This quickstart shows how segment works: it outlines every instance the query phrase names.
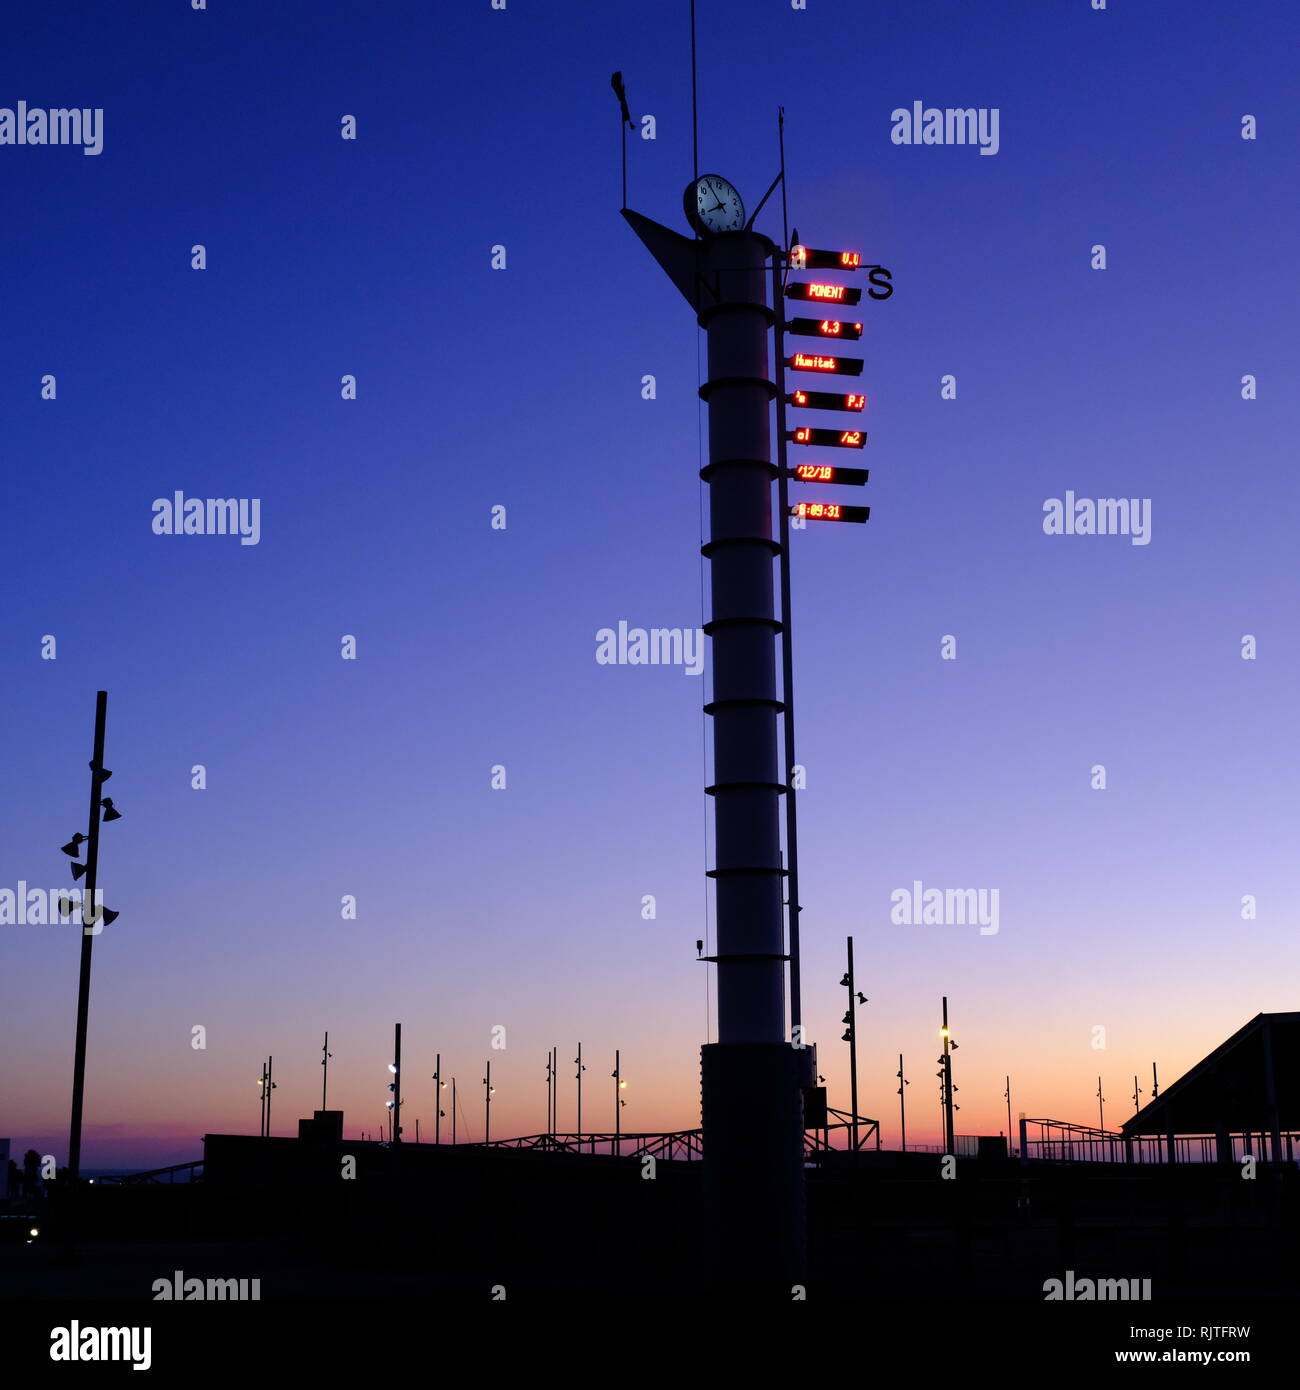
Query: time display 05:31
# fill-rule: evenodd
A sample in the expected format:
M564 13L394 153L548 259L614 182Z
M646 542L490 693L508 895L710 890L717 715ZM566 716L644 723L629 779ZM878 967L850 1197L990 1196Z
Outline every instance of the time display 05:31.
M870 508L836 503L812 502L802 502L791 505L789 514L793 517L809 520L862 523L868 521L870 514Z

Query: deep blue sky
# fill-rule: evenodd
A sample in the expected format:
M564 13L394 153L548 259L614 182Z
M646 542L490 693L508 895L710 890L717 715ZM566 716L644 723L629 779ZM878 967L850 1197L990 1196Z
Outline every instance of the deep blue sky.
M494 1129L541 1127L546 1049L585 1040L600 1088L619 1045L630 1082L629 1129L694 1124L706 986L692 943L705 932L704 683L672 669L597 666L596 629L701 622L698 337L692 316L621 220L614 69L623 69L634 114L656 116L658 140L629 139L630 205L675 227L691 166L687 5L272 3L117 3L9 15L0 67L0 105L104 107L105 151L0 147L7 219L0 368L6 474L0 887L65 883L60 843L83 824L93 691L110 690L109 761L125 818L105 832L103 887L122 919L96 942L87 1161L195 1156L202 1131L251 1126L260 1058L276 1054L279 1128L316 1105L320 1032L329 1027L349 1134L379 1120L392 1021L402 1019L417 1072L438 1048L474 1095L493 1024L509 1029ZM847 1070L837 1038L844 935L854 933L865 992L863 1108L893 1124L896 1054L909 1053L918 1140L929 1136L938 996L948 993L961 1046L962 1132L1000 1129L1005 1071L1029 1113L1089 1120L1098 1070L1117 1098L1154 1057L1170 1078L1258 1010L1295 1007L1296 545L1295 12L1274 0L1236 16L1212 5L861 3L700 0L700 158L755 202L776 171L776 106L785 104L791 220L811 245L852 247L893 270L896 295L864 310L869 488L872 522L796 536L807 1015L836 1088ZM5 1133L64 1155L77 951L72 928L4 926L0 1089ZM262 543L153 535L151 503L175 492L262 499ZM1001 890L1001 931L891 925L888 895L914 881ZM1152 498L1153 541L1043 536L1041 504L1065 493ZM1001 151L891 145L890 111L913 103L1000 109ZM341 894L358 895L359 921L339 920Z

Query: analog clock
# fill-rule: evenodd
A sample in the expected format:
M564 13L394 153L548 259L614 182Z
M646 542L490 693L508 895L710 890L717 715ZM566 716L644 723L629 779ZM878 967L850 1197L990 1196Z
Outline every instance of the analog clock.
M688 222L698 232L706 234L743 230L745 224L745 211L740 195L727 180L716 174L706 174L691 183L684 192L684 208Z

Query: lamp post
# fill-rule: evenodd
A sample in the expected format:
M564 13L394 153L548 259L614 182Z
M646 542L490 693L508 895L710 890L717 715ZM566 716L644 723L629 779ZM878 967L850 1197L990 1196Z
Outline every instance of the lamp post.
M857 1059L856 1034L856 1004L868 1002L866 997L855 991L853 939L850 935L847 939L847 969L840 983L848 989L848 1008L842 1020L847 1026L841 1040L849 1043L850 1055L851 1102L851 1146L854 1153L858 1152L859 1144Z
M393 1072L394 1076L394 1112L395 1142L400 1143L402 1139L402 1131L400 1111L401 1102L401 1040L402 1026L398 1022L395 1026L395 1038Z
M387 1087L392 1094L392 1100L387 1103L393 1114L390 1127L390 1138L393 1143L401 1143L400 1107L402 1103L401 1098L401 1023L396 1023L395 1028L394 1057L388 1068L394 1079Z
M103 784L113 775L103 764L106 733L107 691L97 691L90 784L88 827L85 837L78 833L62 850L76 860L82 841L87 843L86 865L74 864L72 871L74 879L85 877L81 912L82 930L80 951L71 1112L69 1136L68 1183L71 1196L67 1216L67 1258L72 1259L75 1224L76 1196L79 1186L88 1024L89 995L94 937L117 917L117 913L101 907L97 897L98 887L99 832L101 823L121 818L111 799L102 797Z
M440 1120L442 1116L440 1091L445 1087L440 1075L440 1054L436 1054L435 1071L432 1077L435 1084L435 1145L440 1144Z
M951 1038L948 1019L948 1004L947 995L942 998L942 1023L941 1034L943 1041L943 1053L940 1059L941 1073L942 1110L946 1153L952 1156L955 1152L954 1109L954 1088L952 1082L951 1051L956 1049L957 1045Z
M261 1087L261 1103L262 1119L260 1137L269 1137L271 1132L271 1094L278 1084L273 1082L273 1057L268 1057L263 1065L262 1077L259 1083Z
M614 1151L615 1155L619 1156L621 1152L621 1109L625 1103L621 1096L621 1090L625 1088L626 1082L621 1079L620 1051L616 1049L615 1060L615 1069L611 1074L615 1082L614 1093L615 1132Z
M905 1101L905 1086L911 1083L904 1078L904 1059L902 1054L899 1054L899 1069L897 1075L900 1082L898 1093L900 1100L900 1117L901 1151L906 1153Z
M332 1055L328 1049L328 1030L324 1035L323 1055L321 1064L323 1068L322 1089L322 1111L327 1110L327 1091L328 1061Z

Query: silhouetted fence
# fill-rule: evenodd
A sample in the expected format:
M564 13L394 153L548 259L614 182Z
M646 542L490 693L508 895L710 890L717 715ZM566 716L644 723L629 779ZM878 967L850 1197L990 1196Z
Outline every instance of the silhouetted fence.
M1061 1163L1098 1162L1141 1164L1186 1163L1240 1163L1249 1155L1261 1161L1295 1162L1296 1134L1283 1133L1276 1153L1267 1134L1249 1133L1222 1135L1131 1136L1051 1119L1022 1119L1020 1123L1022 1159Z

